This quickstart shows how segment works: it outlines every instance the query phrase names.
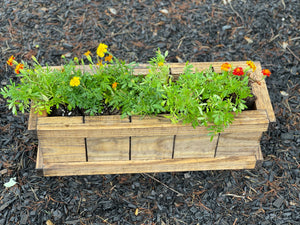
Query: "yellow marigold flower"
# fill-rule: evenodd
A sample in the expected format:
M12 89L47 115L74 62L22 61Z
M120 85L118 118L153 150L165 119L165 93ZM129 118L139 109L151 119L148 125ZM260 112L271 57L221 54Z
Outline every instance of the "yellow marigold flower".
M85 53L84 54L85 56L89 56L91 53L89 50Z
M115 81L112 85L112 88L115 89L116 89L118 83L116 82Z
M107 51L108 46L106 44L100 43L97 49L97 55L100 57L104 57L104 55Z
M165 64L162 62L158 62L158 66L163 66Z
M75 87L80 85L80 77L73 77L70 81L70 86Z
M246 62L249 67L253 70L253 73L256 69L256 66L253 61L248 61Z
M74 57L74 60L77 64L79 61L78 57Z
M18 75L20 73L20 69L23 69L24 67L25 66L21 63L20 63L16 66L15 71Z
M105 61L111 62L110 61L112 60L113 56L109 54L109 55L105 57Z
M221 65L221 70L225 71L229 71L231 68L231 64L227 63L225 63Z

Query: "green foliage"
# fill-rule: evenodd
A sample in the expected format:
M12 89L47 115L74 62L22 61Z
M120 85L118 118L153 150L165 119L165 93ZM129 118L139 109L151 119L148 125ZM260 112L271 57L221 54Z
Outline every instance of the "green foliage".
M61 69L52 69L48 66L42 67L34 57L34 68L29 68L27 64L20 71L20 82L16 84L11 81L10 85L1 89L1 93L7 100L8 106L15 115L19 109L23 114L33 101L35 110L40 113L45 109L49 114L53 106L65 105L70 110L78 107L91 116L102 112L106 105L121 111L122 117L133 115L155 115L164 113L174 123L190 124L194 127L199 126L207 126L213 135L222 131L234 121L234 114L239 113L246 108L244 99L251 95L250 88L248 84L248 76L234 76L231 71L224 71L220 74L214 72L211 68L205 71L198 71L186 62L183 74L175 82L169 75L170 67L164 63L168 53L163 54L158 50L155 57L149 61L149 73L144 76L133 75L134 63L127 64L115 58L104 64L96 66L89 55L86 55L90 70L85 72L76 68L80 61L76 58L72 61L66 62ZM80 64L85 65L82 59Z
M170 83L170 85L166 87L166 110L171 113L168 117L175 123L180 122L187 123L191 123L193 127L200 126L209 126L209 129L213 132L210 134L215 134L224 130L224 128L233 122L234 116L233 112L238 113L246 108L245 103L243 99L251 95L250 87L248 85L248 77L246 76L242 78L231 74L225 71L221 74L213 72L211 68L206 71L200 71L193 72L193 66L186 64L183 75L181 75L176 83Z

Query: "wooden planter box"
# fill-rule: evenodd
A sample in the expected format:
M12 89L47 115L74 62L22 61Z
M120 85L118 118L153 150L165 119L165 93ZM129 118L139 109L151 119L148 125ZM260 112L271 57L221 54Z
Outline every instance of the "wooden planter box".
M134 117L130 119L120 119L120 116L70 117L56 117L38 116L31 111L29 121L29 130L36 131L38 139L38 149L36 169L45 176L89 175L100 174L111 174L157 172L214 170L237 169L251 169L255 167L257 161L263 160L260 145L261 134L268 129L269 122L275 122L275 117L265 82L261 81L261 85L253 84L253 91L257 98L255 105L255 110L243 111L226 130L218 135L211 141L206 127L199 127L195 129L190 125L173 124L167 119L163 117L145 118ZM216 72L220 72L221 62L213 62L209 63L190 63L200 70L207 69L211 64ZM183 71L184 63L170 63L170 72L173 76L177 76ZM257 71L252 78L260 80L261 76L261 66L259 62L255 62ZM143 64L136 69L135 74L144 74L148 72L147 65ZM248 65L244 62L230 62L233 67L240 66L244 68Z

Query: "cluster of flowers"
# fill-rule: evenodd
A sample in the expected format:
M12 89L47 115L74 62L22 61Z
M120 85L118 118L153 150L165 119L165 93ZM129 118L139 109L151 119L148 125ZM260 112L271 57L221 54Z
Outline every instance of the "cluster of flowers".
M236 67L232 72L233 75L240 76L244 75L249 69L252 69L254 73L255 69L256 71L256 66L253 61L248 61L246 62L248 66L244 71L242 67ZM230 72L232 67L230 63L225 63L221 65L221 70L229 72L229 70ZM263 69L262 72L263 75L269 77L271 74L270 70L266 69Z
M232 65L228 63L225 63L221 65L221 70L225 71L230 72L234 75L239 76L243 76L250 69L252 69L253 73L256 69L256 66L254 62L250 61L246 62L248 66L244 71L242 67L237 67L233 70L231 71L232 67ZM106 52L107 54L107 50L108 46L106 44L100 43L98 47L96 52L99 57L103 58L105 55L104 61L108 62L112 62L113 56L109 53L106 57L105 54ZM15 71L18 75L19 74L21 69L24 69L24 65L15 61L15 57L13 55L7 60L7 64L10 66L16 65ZM76 87L80 85L80 77L75 76L73 77L72 77L69 84L73 87ZM262 74L269 77L271 74L270 70L266 69L262 69ZM90 57L91 53L89 50L83 54L89 59L87 60L92 61ZM95 65L103 66L103 60L98 59L98 63ZM116 82L115 81L112 85L112 89L116 89L118 83ZM164 66L163 62L159 62L157 66ZM75 57L73 61L78 62L79 61L77 57Z
M16 66L15 71L18 75L19 74L21 69L24 69L24 65L22 63L18 63L15 61L15 57L13 55L7 60L7 64L10 66L13 66L15 64Z
M107 55L109 56L105 56L105 52L106 54L108 46L106 44L100 43L98 47L96 52L98 56L102 58L105 57L104 60L104 61L111 62L113 58L114 57L110 54ZM79 86L80 84L80 77L75 77L77 76L73 77L72 77L70 81L70 86L75 87ZM91 56L91 51L88 50L88 51L83 54L91 61L90 54ZM103 66L103 60L99 60L98 58L98 63L95 65L102 66ZM112 88L115 89L116 89L117 85L117 82L115 82L112 84ZM78 58L76 56L74 59L75 62L78 62Z

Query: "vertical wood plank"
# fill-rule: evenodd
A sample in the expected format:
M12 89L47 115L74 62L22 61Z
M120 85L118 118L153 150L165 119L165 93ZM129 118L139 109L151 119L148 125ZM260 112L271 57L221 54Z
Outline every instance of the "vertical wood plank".
M43 163L47 163L70 162L86 162L85 142L83 138L68 138L52 137L50 138L39 138L39 147L42 154L43 159Z
M259 147L259 143L261 136L261 132L251 132L247 133L221 133L219 139L217 148L216 157L225 157L242 156L246 156L257 155L257 148Z
M175 158L193 158L210 157L214 157L218 136L215 136L213 140L211 142L210 140L210 136L206 135L177 135L175 140L174 157Z
M173 136L164 136L156 137L152 136L148 137L147 136L145 137L131 137L131 160L145 160L166 159L170 159L172 158L173 146Z
M115 160L129 160L129 137L116 137L114 138L87 138L87 147L88 161L91 162L95 162L103 160L105 161L110 160L114 161Z

